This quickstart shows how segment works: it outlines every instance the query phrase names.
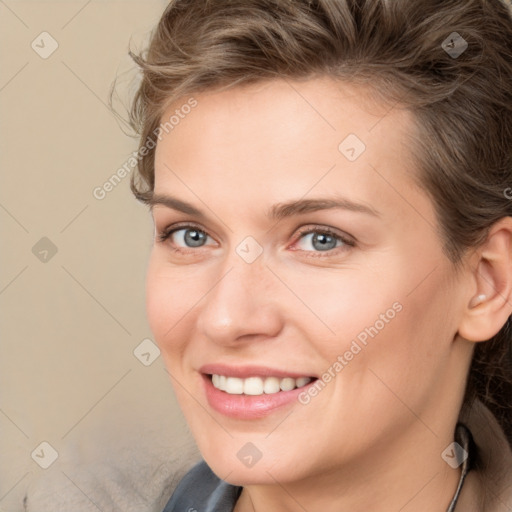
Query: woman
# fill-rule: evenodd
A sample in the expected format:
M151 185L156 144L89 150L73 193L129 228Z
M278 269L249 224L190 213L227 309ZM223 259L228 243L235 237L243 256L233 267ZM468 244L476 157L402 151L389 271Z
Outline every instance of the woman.
M204 459L183 478L164 511L491 511L511 511L512 369L510 323L512 302L512 18L501 0L210 0L174 0L165 10L145 56L133 56L144 74L132 108L132 123L140 132L140 164L131 186L137 197L149 205L155 222L155 240L147 274L147 314L183 411Z

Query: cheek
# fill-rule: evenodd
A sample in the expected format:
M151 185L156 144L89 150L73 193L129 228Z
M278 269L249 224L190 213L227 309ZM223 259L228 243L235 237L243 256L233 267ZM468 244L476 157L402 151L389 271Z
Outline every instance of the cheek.
M187 321L187 316L197 299L198 292L193 287L197 280L187 281L180 277L177 270L162 262L158 254L152 254L150 260L146 277L146 312L149 325L157 343L164 354L170 351L179 350L179 340L184 338L178 335Z
M454 333L455 308L447 274L443 277L441 268L436 273L426 280L418 287L411 286L411 278L396 284L396 293L391 295L400 302L401 309L374 338L369 338L364 356L359 360L366 370L366 400L371 402L373 397L380 397L376 402L384 418L393 409L398 415L402 407L400 399L415 411L424 411L432 396L436 396L438 384L444 382ZM422 278L417 271L418 283Z
M309 339L318 341L318 346L329 359L335 358L343 351L349 349L352 340L358 339L363 342L387 330L391 324L399 321L401 306L400 296L391 271L387 269L386 278L366 272L349 269L335 273L315 273L314 277L306 279L303 277L293 280L296 294L305 304L300 304L291 298L290 304L296 304L295 320L300 322L303 329L309 333Z
M159 266L156 264L154 256L152 256L149 265L146 277L146 308L147 318L151 329L159 344L161 343L162 337L165 330L164 325L171 326L173 308L171 302L173 302L171 292L173 286L165 286L165 280L162 274L159 270Z
M424 383L438 372L447 358L452 338L454 312L449 283L449 269L439 264L435 273L429 274L437 265L429 261L420 263L416 257L416 264L407 266L410 260L401 262L393 261L372 270L344 272L323 276L319 273L312 279L295 279L297 295L304 298L310 310L296 317L309 340L316 340L315 345L328 367L345 354L351 368L350 378L361 378L361 371L370 368L401 389L407 385L407 380L418 382L410 377L420 371L426 378ZM369 380L376 380L371 374Z

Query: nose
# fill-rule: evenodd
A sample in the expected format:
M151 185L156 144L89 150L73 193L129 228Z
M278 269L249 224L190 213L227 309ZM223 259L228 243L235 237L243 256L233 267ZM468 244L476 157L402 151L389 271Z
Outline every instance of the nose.
M283 317L281 308L278 302L275 278L265 265L261 258L255 262L248 264L236 255L224 268L224 272L218 276L210 291L205 297L197 319L197 327L200 333L215 343L225 345L238 345L242 342L259 340L277 336L283 327Z

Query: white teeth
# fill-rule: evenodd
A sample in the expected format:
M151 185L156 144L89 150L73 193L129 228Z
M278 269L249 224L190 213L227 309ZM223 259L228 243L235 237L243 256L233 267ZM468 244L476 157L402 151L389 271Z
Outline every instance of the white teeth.
M298 387L302 387L307 384L311 381L311 378L307 377L301 377L296 380L296 386Z
M264 380L263 390L265 394L271 394L276 393L280 391L280 381L278 378L274 377L269 377Z
M283 391L289 391L295 388L296 386L296 380L292 378L283 378L280 383L280 389Z
M272 377L268 377L264 379L260 377L251 377L244 379L233 377L229 377L214 374L212 377L212 383L214 387L229 394L241 394L257 396L264 394L273 394L282 391L290 391L297 387L301 387L311 382L311 378L307 377L301 377L297 379L289 377L282 378Z
M244 394L249 395L259 395L263 394L263 380L258 377L252 377L244 380L243 390L244 388Z
M239 378L233 377L228 377L226 378L225 387L225 391L230 394L243 394L244 390L244 380Z

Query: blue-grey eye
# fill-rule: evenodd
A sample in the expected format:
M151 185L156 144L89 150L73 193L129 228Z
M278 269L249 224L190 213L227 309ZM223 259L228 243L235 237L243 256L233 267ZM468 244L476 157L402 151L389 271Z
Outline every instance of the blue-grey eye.
M301 250L310 251L310 250L319 251L327 251L343 245L343 241L339 237L332 234L315 231L316 232L305 233L300 239L298 245Z
M172 233L173 240L176 245L183 247L193 248L200 247L206 244L209 237L206 233L197 229L193 228L181 228L183 229L178 229Z

